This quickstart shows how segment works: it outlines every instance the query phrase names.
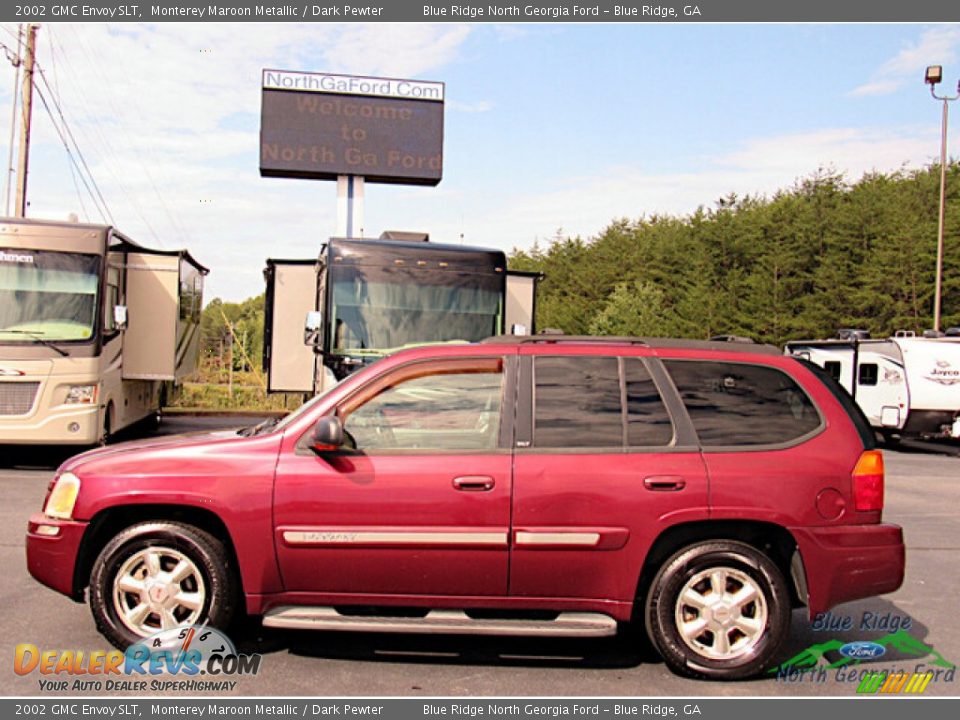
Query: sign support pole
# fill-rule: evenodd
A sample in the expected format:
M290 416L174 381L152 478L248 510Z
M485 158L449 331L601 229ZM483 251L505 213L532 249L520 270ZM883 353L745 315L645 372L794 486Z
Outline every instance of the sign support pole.
M363 237L364 176L340 175L337 179L337 229L336 236L346 238Z

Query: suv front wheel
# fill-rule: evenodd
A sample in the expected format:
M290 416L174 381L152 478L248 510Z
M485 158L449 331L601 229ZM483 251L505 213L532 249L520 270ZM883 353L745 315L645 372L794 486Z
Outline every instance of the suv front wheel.
M684 548L666 561L652 583L645 603L645 621L648 635L668 666L674 671L691 677L715 679L742 679L761 672L775 656L788 632L791 610L789 594L782 573L767 556L752 546L737 541L709 541Z
M183 625L206 624L223 629L229 622L235 610L237 585L233 580L228 554L220 541L198 527L176 522L157 521L137 524L123 530L106 545L95 562L90 581L90 607L98 628L116 647L123 649L155 633Z

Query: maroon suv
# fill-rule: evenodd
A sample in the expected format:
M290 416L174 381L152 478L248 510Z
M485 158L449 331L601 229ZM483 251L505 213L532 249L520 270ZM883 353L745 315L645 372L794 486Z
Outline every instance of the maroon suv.
M41 582L79 601L86 590L98 629L120 648L162 629L206 621L221 628L240 613L262 616L264 626L302 629L572 636L611 636L622 621L641 622L668 665L677 672L703 677L740 679L770 665L788 631L792 607L806 605L811 616L843 602L893 591L902 583L905 556L900 527L882 523L883 463L865 419L844 391L816 367L763 346L683 341L536 336L401 351L365 368L281 421L245 430L152 440L109 447L72 458L55 475L43 509L28 522L28 570Z

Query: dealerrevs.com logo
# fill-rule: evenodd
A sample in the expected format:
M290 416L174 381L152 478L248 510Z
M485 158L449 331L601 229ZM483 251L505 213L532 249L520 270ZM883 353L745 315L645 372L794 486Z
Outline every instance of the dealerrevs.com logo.
M173 692L232 691L237 685L236 676L255 676L259 671L262 658L260 654L239 654L231 640L219 630L203 626L186 626L159 632L131 646L125 651L40 650L35 644L21 643L15 647L14 672L19 675L39 674L38 684L41 691L59 692Z

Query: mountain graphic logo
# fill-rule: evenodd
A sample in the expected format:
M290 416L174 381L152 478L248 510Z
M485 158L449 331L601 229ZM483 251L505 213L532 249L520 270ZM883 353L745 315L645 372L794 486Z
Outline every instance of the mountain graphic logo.
M834 638L808 647L779 666L770 670L768 674L779 674L812 669L822 666L828 669L838 668L850 665L857 665L863 662L861 658L843 656L840 652L841 648L850 644L850 642ZM902 629L870 641L872 643L903 655L919 658L933 657L932 665L943 668L950 669L957 667L932 647L915 638ZM828 653L838 654L841 658L831 662Z

